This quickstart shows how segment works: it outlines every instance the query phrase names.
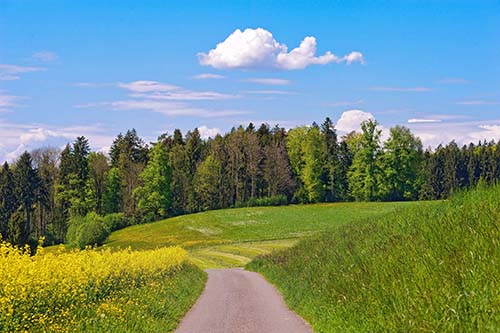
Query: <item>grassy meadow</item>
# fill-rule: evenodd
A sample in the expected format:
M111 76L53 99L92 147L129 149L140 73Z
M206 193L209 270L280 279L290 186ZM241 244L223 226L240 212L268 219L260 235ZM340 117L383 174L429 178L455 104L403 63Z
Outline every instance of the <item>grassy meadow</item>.
M192 262L202 268L242 267L256 256L292 246L299 240L324 231L331 231L342 225L358 220L374 219L394 212L402 208L420 205L420 202L401 202L385 203L338 203L268 207L258 207L218 210L180 216L152 223L132 226L112 233L105 243L104 247L119 248L130 247L135 250L152 249L165 246L180 246L188 250Z
M435 204L426 203L367 222L359 221L342 226L328 233L301 241L292 248L259 257L246 267L261 273L280 289L290 307L306 319L313 327L316 332L499 332L500 321L500 187L497 187L458 194L452 200Z

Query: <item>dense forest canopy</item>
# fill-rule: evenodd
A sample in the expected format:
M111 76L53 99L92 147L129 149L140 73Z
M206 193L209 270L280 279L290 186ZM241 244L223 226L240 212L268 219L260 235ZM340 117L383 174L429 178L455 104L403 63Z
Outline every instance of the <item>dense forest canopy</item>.
M5 162L0 172L0 230L2 237L15 244L24 245L44 236L48 244L68 242L81 246L103 240L110 231L130 224L149 222L170 216L212 209L246 206L345 201L383 201L444 199L457 189L475 187L479 182L492 183L500 179L500 143L482 142L461 147L454 142L424 151L421 141L406 127L398 126L391 128L388 139L382 143L380 127L375 120L369 120L361 123L361 132L353 132L339 138L331 120L327 118L321 125L302 126L288 130L263 124L256 128L253 124L232 129L229 133L203 141L197 128L183 135L177 128L172 134L161 135L155 143L146 144L133 129L117 136L107 156L100 152L92 152L87 138L80 137L60 151L55 148L43 148L23 153L12 166ZM88 233L95 236L87 239Z

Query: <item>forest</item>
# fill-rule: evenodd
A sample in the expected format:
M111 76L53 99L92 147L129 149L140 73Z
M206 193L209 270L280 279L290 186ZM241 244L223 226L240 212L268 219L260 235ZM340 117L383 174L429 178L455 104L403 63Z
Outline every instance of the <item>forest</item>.
M444 146L424 149L420 140L405 126L392 127L387 140L381 141L382 130L375 120L362 122L360 132L352 132L339 138L331 120L327 117L321 125L302 126L287 130L281 127L264 124L257 128L251 123L246 127L240 126L225 134L203 140L197 128L184 134L177 128L172 134L163 134L154 142L146 144L133 129L115 138L108 154L91 151L88 140L82 136L62 149L47 147L24 153L12 164L5 162L0 171L0 231L3 239L17 245L36 244L42 236L46 245L65 243L77 247L102 243L111 231L130 225L149 222L176 215L229 207L257 206L346 201L394 201L446 199L455 191L474 187L479 183L491 184L500 180L500 142L481 142L460 147L453 141Z

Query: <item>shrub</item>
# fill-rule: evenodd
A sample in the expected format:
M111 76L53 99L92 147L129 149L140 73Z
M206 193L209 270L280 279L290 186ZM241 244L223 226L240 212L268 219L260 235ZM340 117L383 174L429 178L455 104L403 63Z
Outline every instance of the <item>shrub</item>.
M133 220L127 217L122 213L114 213L112 214L104 215L103 220L104 223L110 231L115 231L129 226L133 224Z
M104 218L93 212L91 212L84 217L76 216L71 218L66 239L69 246L82 249L90 245L101 245L110 233L111 229L105 221ZM114 221L111 217L109 220Z

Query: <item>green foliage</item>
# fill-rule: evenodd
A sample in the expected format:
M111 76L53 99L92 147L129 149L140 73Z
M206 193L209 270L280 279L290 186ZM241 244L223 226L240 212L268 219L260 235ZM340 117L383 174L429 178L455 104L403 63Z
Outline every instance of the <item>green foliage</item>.
M92 212L84 216L75 216L70 219L68 231L66 237L67 244L72 247L83 249L87 246L101 245L111 232L110 226L105 222L104 218Z
M492 141L460 147L454 142L423 152L420 141L406 128L398 126L391 129L390 138L382 145L380 141L380 130L374 120L362 123L362 133L351 132L339 140L332 121L327 117L320 127L316 123L288 130L278 126L272 128L266 123L257 128L251 123L245 128L242 124L228 133L204 140L197 129L187 132L184 138L180 130L174 130L173 135L161 134L149 153L149 148L133 129L118 135L111 148L109 161L104 154L90 151L88 140L84 137L79 137L60 152L57 148L40 148L31 153L31 166L26 166L26 153L18 163L25 166L0 172L0 232L4 237L8 236L8 222L13 212L22 207L25 215L26 227L20 241L43 236L51 242L58 243L65 240L70 218L93 212L101 215L121 212L138 223L151 221L165 217L206 210L269 204L283 204L285 195L288 202L299 203L347 201L373 201L446 199L458 190L475 187L480 181L490 184L500 181L500 144ZM22 186L16 186L17 179L24 179Z
M11 171L7 162L5 162L0 172L0 233L3 239L8 239L8 227L9 219L16 209L17 203L17 199L15 195L15 191L13 175Z
M196 204L198 208L197 210L204 210L213 209L220 207L219 186L221 179L221 163L210 154L198 167L194 179L194 188Z
M158 143L149 151L149 163L140 176L144 184L134 190L134 195L137 199L137 208L144 221L153 221L167 216L171 201L171 179L172 173L167 149L162 143Z
M16 240L15 244L19 245L23 245L27 243L30 237L32 229L32 219L33 205L36 201L38 191L41 185L41 181L38 175L37 170L33 167L31 155L28 152L24 152L19 158L15 166L14 172L15 194L21 209L24 211L25 216L24 218L25 222L23 223L24 227L17 229L21 233L15 236Z
M115 213L111 214L108 214L103 216L103 222L107 229L111 231L115 231L126 227L132 225L134 221L130 218L126 217L125 214L121 213Z
M384 150L380 158L380 162L379 197L384 200L390 201L409 200L415 200L418 195L418 184L417 180L422 158L422 144L420 140L414 136L408 128L399 126L391 128L389 138L384 144Z
M106 182L109 170L108 160L104 154L99 152L90 153L88 162L89 166L89 175L86 186L86 198L88 209L102 215L104 211L103 206L103 197L106 190Z
M377 162L381 151L380 142L381 130L377 127L378 123L374 120L368 120L361 123L362 132L357 143L359 144L359 149L356 148L352 164L348 173L349 181L349 187L351 195L358 201L369 201L378 199L379 176L381 171Z
M248 207L267 206L280 206L287 205L288 203L288 199L285 195L281 194L269 197L257 198L252 198L248 200L246 204Z
M122 203L121 194L121 185L120 172L118 168L114 167L109 170L106 181L106 187L103 196L103 209L106 214L116 213L120 211Z
M10 243L18 245L23 245L28 242L27 238L29 234L29 232L25 214L22 209L18 209L11 214L9 218L7 227L8 229L8 233L6 238Z
M500 324L500 262L500 230L497 225L500 220L500 186L456 194L449 202L424 203L380 219L350 223L322 236L310 238L289 249L256 259L247 267L260 272L280 289L290 307L304 317L319 332L495 332Z
M326 147L320 130L318 126L301 127L291 130L288 135L287 147L290 158L290 162L293 170L300 180L299 190L295 198L300 202L315 202L322 201L324 193L324 188L321 182L321 178L323 170L322 158Z

